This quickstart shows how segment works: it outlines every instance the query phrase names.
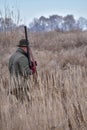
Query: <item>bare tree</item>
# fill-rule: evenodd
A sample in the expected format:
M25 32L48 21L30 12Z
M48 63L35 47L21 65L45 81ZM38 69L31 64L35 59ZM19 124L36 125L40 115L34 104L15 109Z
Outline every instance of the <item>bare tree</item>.
M75 21L74 16L72 15L68 15L64 17L64 22L63 26L65 31L71 30L74 29Z

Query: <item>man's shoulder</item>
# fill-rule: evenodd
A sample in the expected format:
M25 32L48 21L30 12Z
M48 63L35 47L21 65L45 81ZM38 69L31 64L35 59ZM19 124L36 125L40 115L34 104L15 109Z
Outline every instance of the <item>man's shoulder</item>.
M12 60L16 61L19 61L21 59L27 58L25 57L26 56L21 53L16 51L10 58L11 62Z
M22 60L27 59L25 55L21 53L17 52L16 51L15 60L18 61Z
M16 50L16 55L17 59L21 58L25 59L23 58L27 58L22 49L18 48L17 52Z

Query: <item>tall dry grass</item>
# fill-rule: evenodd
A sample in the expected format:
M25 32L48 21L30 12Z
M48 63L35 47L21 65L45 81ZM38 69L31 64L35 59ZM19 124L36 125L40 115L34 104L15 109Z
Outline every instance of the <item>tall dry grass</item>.
M32 76L27 82L29 90L28 93L30 101L24 101L23 103L16 99L16 98L13 94L9 93L10 88L18 87L11 84L8 69L8 64L9 58L14 51L16 50L16 46L21 38L24 38L24 34L23 30L16 30L11 33L6 31L6 35L0 32L0 130L86 130L87 128L87 32L73 32L63 33L59 32L39 33L29 33L29 39L31 43L34 54L38 63L37 70L38 71L37 82L34 82Z
M27 102L22 103L18 100L17 100L15 96L7 93L7 91L10 87L11 83L10 85L9 77L5 77L5 75L0 78L0 126L0 130L86 130L87 128L87 70L85 67L75 66L71 66L71 64L67 70L62 70L58 68L52 71L46 70L43 72L39 72L37 78L37 83L34 83L32 77L30 81L29 79L27 82L29 89L29 93L30 101L25 101Z

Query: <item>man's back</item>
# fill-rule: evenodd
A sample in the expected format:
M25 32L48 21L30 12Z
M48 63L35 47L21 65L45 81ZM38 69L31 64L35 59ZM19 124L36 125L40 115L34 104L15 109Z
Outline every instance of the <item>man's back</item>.
M32 71L30 70L28 61L27 54L20 48L18 48L16 52L13 54L9 60L9 69L10 73L12 76L15 75L18 77L18 75L23 76L24 75L28 76L28 75L32 74Z

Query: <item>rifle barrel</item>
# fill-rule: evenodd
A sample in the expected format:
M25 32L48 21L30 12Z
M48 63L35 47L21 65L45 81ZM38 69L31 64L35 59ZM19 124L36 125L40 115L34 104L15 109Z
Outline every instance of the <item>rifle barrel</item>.
M27 44L27 53L29 65L30 68L31 65L31 61L29 48L29 43L27 33L27 28L28 27L24 26L25 33L25 37Z

